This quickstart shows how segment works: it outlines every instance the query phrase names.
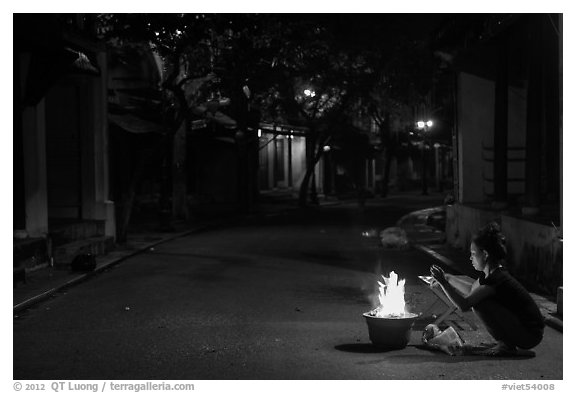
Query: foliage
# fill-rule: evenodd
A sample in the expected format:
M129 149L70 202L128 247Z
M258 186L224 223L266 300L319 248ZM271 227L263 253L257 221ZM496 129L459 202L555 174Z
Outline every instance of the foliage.
M396 32L398 22L392 23L395 19L383 16L356 16L343 32L344 17L337 15L289 14L104 14L99 16L99 32L113 45L124 45L128 42L147 42L162 58L165 65L165 87L177 94L175 87L185 79L204 77L213 71L221 79L217 81L223 95L234 96L240 86L247 84L251 90L253 104L261 109L267 120L297 124L314 123L330 117L331 113L346 109L347 104L361 96L367 102L377 91L396 101L404 103L411 101L413 92L426 92L429 88L426 78L413 77L422 74L424 57L415 48L414 41L399 38L389 32ZM305 88L315 92L313 97L304 95ZM408 58L404 55L411 51L413 55Z

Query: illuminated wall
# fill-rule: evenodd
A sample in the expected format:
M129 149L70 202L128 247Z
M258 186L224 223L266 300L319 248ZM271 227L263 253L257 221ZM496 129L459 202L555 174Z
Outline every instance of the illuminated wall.
M306 168L306 138L302 136L292 135L277 135L275 138L273 133L263 132L260 138L259 163L259 189L264 191L267 190L290 190L297 191L305 174ZM321 189L322 161L316 166L316 178L317 188Z

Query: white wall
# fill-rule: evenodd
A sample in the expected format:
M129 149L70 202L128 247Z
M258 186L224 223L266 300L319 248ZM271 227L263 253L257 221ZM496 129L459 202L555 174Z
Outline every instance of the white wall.
M284 161L284 181L278 182L274 177L274 163L276 151L274 141L268 143L274 136L267 133L260 136L260 146L268 145L259 151L259 168L260 190L268 190L276 188L289 188L289 183L288 179L289 173L289 164L292 169L291 189L298 190L305 173L306 165L305 137L294 136L288 144L288 139L284 136L282 137L284 142L284 156L277 159ZM288 149L291 148L291 165L289 162ZM321 188L321 182L319 184L317 172L317 185ZM319 163L316 170L320 167L321 163Z
M508 143L508 194L512 196L524 194L525 188L525 182L521 180L525 178L525 160L526 121L526 103L527 93L525 89L511 87L509 90Z
M473 203L484 202L485 191L483 177L487 176L492 177L491 166L487 168L482 156L484 145L492 146L494 123L494 105L485 105L494 101L494 82L461 72L458 76L458 167L459 201L463 203Z
M22 115L22 128L24 167L25 216L25 229L30 237L43 237L47 235L48 231L47 196L46 149L45 109L45 101L41 100L37 106L24 108ZM20 87L25 88L25 80L30 62L30 54L24 54L20 59L22 65Z
M108 153L107 88L108 79L107 70L107 60L105 52L99 52L97 60L103 75L96 77L87 77L82 86L85 94L86 106L91 110L83 112L82 126L85 131L82 140L82 171L83 175L82 190L82 217L88 219L109 220L109 210L113 202L108 200L109 184L108 163L109 157ZM107 223L107 227L113 228L114 223ZM107 235L112 236L114 232L107 231Z
M43 237L47 235L48 231L47 179L46 166L46 154L45 103L42 99L39 104L34 107L28 107L24 109L23 116L23 139L25 183L26 215L26 230L30 237Z
M447 242L453 246L467 251L470 245L471 239L477 230L491 221L500 221L502 232L506 238L506 245L508 252L508 266L518 278L522 279L524 283L544 285L546 290L553 294L557 287L562 284L562 244L559 240L558 234L553 227L506 215L502 215L498 212L457 204L447 207Z
M305 137L295 136L292 140L292 182L294 189L298 190L299 189L306 170L306 151L305 147L306 143Z

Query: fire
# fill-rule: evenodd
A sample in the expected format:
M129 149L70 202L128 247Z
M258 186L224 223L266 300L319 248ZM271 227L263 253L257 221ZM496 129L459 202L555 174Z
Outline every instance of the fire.
M379 287L379 293L378 297L380 304L376 309L371 312L377 317L386 318L395 317L400 318L404 317L406 313L405 306L405 301L404 297L405 293L405 279L398 281L398 276L393 270L388 278L382 275L384 283L378 281Z

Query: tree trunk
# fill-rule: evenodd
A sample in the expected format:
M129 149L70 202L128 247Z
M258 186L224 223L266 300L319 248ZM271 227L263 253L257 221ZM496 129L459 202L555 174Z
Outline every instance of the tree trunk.
M187 127L187 122L183 121L177 130L172 140L172 177L173 181L172 190L172 213L174 217L188 220L189 216L188 212L187 191L187 173L186 169L187 151L186 133Z
M385 166L383 176L381 197L387 197L389 190L388 186L390 177L390 171L392 158L392 154L394 149L392 145L394 142L391 136L390 114L387 110L384 115L384 119L380 127L380 134L382 142L385 148L384 152L385 156Z
M171 190L172 158L173 134L166 134L164 137L163 145L162 149L159 149L162 155L160 158L160 164L162 165L161 172L161 184L159 206L159 219L158 230L165 232L169 232L173 230L172 223L172 209L170 195Z
M300 207L307 207L308 188L310 180L314 171L315 164L314 166L308 167L307 167L305 175L301 183L299 191L299 197L298 202Z
M126 244L128 235L128 230L132 214L137 185L140 181L143 174L143 160L140 159L128 183L128 187L122 194L121 202L119 204L117 208L117 231L116 235L117 243L122 244Z
M317 148L316 152L314 151L316 147L314 142L310 144L309 151L307 146L307 166L305 175L301 183L299 193L298 203L300 207L306 207L308 200L308 192L310 185L310 180L314 178L314 173L316 165L319 161L322 156L323 152L322 148L324 143L320 143ZM318 199L315 190L316 185L314 181L313 186L312 184L314 193L311 196L311 203L318 204ZM310 140L315 142L316 137ZM312 154L308 153L311 151Z
M387 197L389 192L390 171L391 167L392 160L393 154L392 154L394 149L390 146L387 146L385 152L385 164L382 183L382 188L381 197Z
M366 195L365 189L366 185L365 183L366 167L366 160L363 155L359 155L353 158L351 165L351 172L353 177L353 181L357 192L358 204L361 209L364 208Z
M156 149L153 153L140 153L138 160L130 177L127 183L127 187L122 194L120 202L117 207L116 211L117 223L117 243L124 244L127 242L128 232L132 216L133 208L136 195L136 190L146 172L150 166L157 162L163 163L163 181L159 204L160 216L160 222L159 229L166 231L171 230L170 220L172 213L170 207L169 188L169 181L171 165L166 165L165 159L170 160L172 155L167 153L166 148L172 149L172 135L167 134L161 148Z
M314 171L315 166L314 157L316 141L317 138L313 130L310 130L309 136L307 136L305 149L306 159L306 170L305 175L301 183L299 193L298 203L300 207L305 207L307 204L309 186L310 180Z

